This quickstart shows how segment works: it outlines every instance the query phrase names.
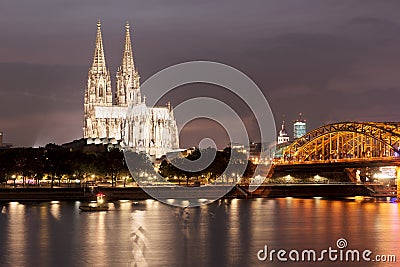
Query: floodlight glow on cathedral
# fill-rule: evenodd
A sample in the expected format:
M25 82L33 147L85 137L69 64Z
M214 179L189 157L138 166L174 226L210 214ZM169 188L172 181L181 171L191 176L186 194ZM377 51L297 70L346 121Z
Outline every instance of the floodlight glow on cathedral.
M87 84L84 99L84 119L83 136L87 139L87 143L100 143L109 142L113 144L119 144L127 149L133 150L137 152L144 152L152 156L160 157L171 151L175 150L179 148L179 141L177 125L174 116L173 111L170 106L146 107L145 99L141 96L139 79L141 79L135 67L134 62L130 33L130 27L128 23L125 26L126 31L125 36L125 43L121 66L117 69L115 97L114 99L111 84L110 71L107 69L102 40L101 25L100 20L97 24L97 29L96 44L92 66L89 68Z

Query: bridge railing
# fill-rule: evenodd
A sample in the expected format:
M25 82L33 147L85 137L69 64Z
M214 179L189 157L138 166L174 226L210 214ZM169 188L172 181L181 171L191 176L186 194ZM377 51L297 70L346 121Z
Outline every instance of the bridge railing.
M274 161L273 164L279 165L292 164L309 164L324 163L328 163L349 162L361 162L372 161L370 162L377 161L390 161L399 160L400 162L400 157L397 157L392 156L388 157L376 157L356 158L349 158L339 159L319 160L309 160L305 161L301 160L282 160L282 159Z

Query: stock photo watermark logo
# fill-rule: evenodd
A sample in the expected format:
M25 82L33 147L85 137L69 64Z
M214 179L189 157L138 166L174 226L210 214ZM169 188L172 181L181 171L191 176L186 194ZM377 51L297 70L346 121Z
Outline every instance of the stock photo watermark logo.
M348 248L348 244L347 240L343 238L339 238L336 242L336 247L329 246L328 248L320 250L314 249L305 249L301 250L293 249L288 250L286 249L270 249L266 244L263 249L262 249L257 252L257 258L259 261L274 262L321 262L325 261L338 262L396 262L396 256L394 255L374 254L370 249L358 249Z
M242 119L235 109L219 99L203 96L190 98L173 107L172 113L177 122L180 132L186 124L196 119L206 119L214 121L223 127L229 138L230 144L240 144L242 151L236 151L231 147L230 157L224 172L211 183L196 187L178 186L170 182L164 177L159 174L158 169L154 170L154 158L147 156L142 153L137 153L138 148L129 145L129 141L124 142L126 146L124 150L125 160L130 171L135 180L144 191L155 199L170 205L185 207L197 206L210 203L222 197L234 188L245 171L249 156L248 149L250 145L249 134ZM167 94L179 86L197 83L208 84L221 87L238 97L250 108L259 132L261 151L260 159L271 155L270 144L275 141L276 133L275 121L267 99L255 83L246 75L233 67L220 63L204 61L194 61L175 65L167 68L157 73L145 81L141 86L142 92L151 92L153 97L148 99L147 107L157 107L157 103ZM212 143L214 149L205 150L197 160L187 160L179 153L167 153L166 159L177 169L191 173L201 172L211 165L216 156L216 146L214 141L204 138L197 147L201 147L202 142ZM251 180L250 192L255 190L263 182L260 165L258 165ZM133 120L138 109L131 106L126 113L127 120ZM263 173L268 172L271 162L266 162L262 167Z

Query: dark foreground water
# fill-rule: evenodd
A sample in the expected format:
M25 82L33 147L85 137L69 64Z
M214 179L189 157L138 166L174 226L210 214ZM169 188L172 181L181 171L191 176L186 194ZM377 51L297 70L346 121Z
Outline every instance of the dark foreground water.
M16 202L0 204L0 266L285 266L400 266L400 204L385 202L366 202L339 200L282 198L278 199L222 200L209 205L185 210L165 205L153 200L136 202L128 201L120 201L110 204L110 210L106 212L83 213L78 210L79 202L20 203ZM344 238L348 245L341 250L346 256L346 249L371 250L370 261L350 262L341 261L337 242L338 238ZM257 253L268 245L268 255L272 249L284 249L286 258L291 250L296 250L299 254L299 262L280 262L273 253L272 263L268 257L265 261L258 260ZM384 255L397 255L397 263L385 263L374 261L377 254ZM317 254L317 262L308 262L306 253L303 263L301 257L304 249L315 250ZM336 260L329 260L327 253L319 262L320 252L329 248L338 250ZM296 261L296 251L289 255ZM258 255L263 259L264 251Z

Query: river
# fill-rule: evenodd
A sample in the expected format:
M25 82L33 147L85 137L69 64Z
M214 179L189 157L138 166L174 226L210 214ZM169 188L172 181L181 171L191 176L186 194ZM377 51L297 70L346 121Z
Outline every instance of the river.
M262 266L400 266L400 220L399 215L400 205L389 200L373 201L338 200L314 198L307 199L285 198L275 199L249 199L219 200L211 204L193 208L184 209L166 205L154 200L135 201L117 201L109 204L110 211L86 213L78 210L80 202L19 202L0 203L0 266L7 266ZM361 255L366 249L372 252L365 260L345 262L346 249L359 250ZM337 250L337 259L330 259L327 254L321 259L321 251L330 247ZM304 250L315 250L317 258L315 262L310 262L306 253L303 262L301 257ZM398 263L376 261L375 255L383 256L387 260L394 254ZM341 261L339 256L338 239L345 243ZM269 257L271 250L284 250L279 259L276 253ZM294 252L289 255L292 250L298 251L299 259Z

